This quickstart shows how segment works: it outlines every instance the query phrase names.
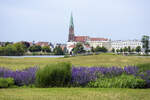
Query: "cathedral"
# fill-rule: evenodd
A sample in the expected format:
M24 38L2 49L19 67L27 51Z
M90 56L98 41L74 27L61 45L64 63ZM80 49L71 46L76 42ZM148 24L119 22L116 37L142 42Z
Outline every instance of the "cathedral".
M67 45L67 48L69 52L74 48L76 43L79 43L77 42L83 43L83 45L86 51L90 51L91 47L97 48L96 47L96 46L100 46L100 47L104 46L105 47L109 50L110 48L110 44L111 46L110 41L110 40L106 38L99 38L95 37L93 38L92 36L92 38L88 36L75 36L74 29L73 16L71 12L71 14L69 26L69 33ZM85 45L85 44L89 44L90 45Z

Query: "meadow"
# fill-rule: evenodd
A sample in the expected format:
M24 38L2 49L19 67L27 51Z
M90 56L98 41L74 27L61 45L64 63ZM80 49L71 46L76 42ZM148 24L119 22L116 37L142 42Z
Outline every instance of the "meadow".
M0 57L0 67L7 67L7 68L15 70L18 69L18 70L23 69L30 67L36 66L41 67L43 67L48 64L59 62L70 62L75 66L102 66L106 67L113 66L122 67L126 66L131 65L133 66L138 64L149 63L150 61L150 57L143 57L129 56L125 56L109 54L102 54L98 55L82 56L71 57L67 58L8 58Z
M10 88L8 89L0 89L0 100L149 100L150 96L150 89L128 89L110 88L74 88Z
M32 88L24 86L23 87L9 88L5 89L5 88L0 89L0 100L149 100L150 96L150 89L138 89L118 88L72 88L74 87L68 88L36 88L34 87ZM4 67L15 70L17 69L21 70L30 67L37 66L42 68L43 67L48 64L59 62L71 62L73 65L78 66L104 66L109 67L113 66L122 67L130 65L134 65L148 63L150 62L150 57L143 57L129 56L125 56L109 54L102 54L98 55L82 56L81 56L65 58L6 58L0 57L0 67Z

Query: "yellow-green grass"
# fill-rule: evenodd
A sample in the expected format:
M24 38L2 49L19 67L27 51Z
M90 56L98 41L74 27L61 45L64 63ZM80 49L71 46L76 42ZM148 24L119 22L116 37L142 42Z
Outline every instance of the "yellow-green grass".
M127 89L109 88L73 88L10 88L8 89L0 89L0 100L149 100L150 98L150 89Z
M0 57L0 67L6 67L12 69L23 69L29 67L37 66L42 67L48 64L53 63L66 61L64 62L71 62L73 65L78 66L119 66L117 67L122 66L120 67L131 65L141 64L145 63L149 63L150 61L150 57L143 57L129 56L113 55L105 54L101 54L99 55L82 56L71 57L67 58L8 58Z

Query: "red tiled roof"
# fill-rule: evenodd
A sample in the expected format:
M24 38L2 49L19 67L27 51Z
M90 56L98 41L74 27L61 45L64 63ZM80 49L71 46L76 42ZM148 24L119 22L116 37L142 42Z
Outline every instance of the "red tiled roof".
M36 45L44 46L48 46L50 44L47 42L37 42Z
M109 39L105 38L90 38L91 41L107 41Z
M75 36L74 39L75 42L84 42L88 40L90 38L87 36Z

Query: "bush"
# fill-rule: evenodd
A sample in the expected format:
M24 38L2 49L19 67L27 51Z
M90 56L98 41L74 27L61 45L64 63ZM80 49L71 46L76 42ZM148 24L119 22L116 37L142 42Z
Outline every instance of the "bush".
M100 78L95 81L89 83L88 86L88 87L92 87L107 88L144 88L146 83L145 84L145 80L142 79L134 76L132 75L128 75L122 74L121 76L113 77L114 78L102 77Z
M70 85L71 77L71 65L70 63L62 62L64 63L51 64L46 66L42 69L39 69L36 74L36 86L39 87L56 87L54 86L61 87L68 86Z
M0 88L7 88L13 85L14 85L14 79L12 78L0 78Z

